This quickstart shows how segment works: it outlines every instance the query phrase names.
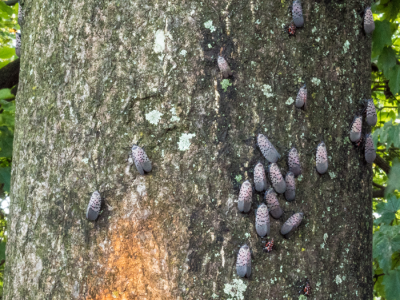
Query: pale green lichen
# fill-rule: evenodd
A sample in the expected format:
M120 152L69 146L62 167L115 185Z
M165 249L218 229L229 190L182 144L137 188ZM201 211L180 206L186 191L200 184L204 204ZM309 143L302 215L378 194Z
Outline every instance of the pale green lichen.
M334 281L334 283L335 281L338 286L341 282L342 284L342 280L339 275L337 275Z
M163 30L157 30L155 34L155 38L153 50L155 51L153 52L159 53L163 52L165 49L165 35Z
M294 99L291 97L289 97L287 101L286 100L285 104L290 105L294 103Z
M235 179L239 184L242 179L242 177L240 174L235 176Z
M324 242L326 242L327 237L328 239L328 235L329 234L325 233L323 239L324 237Z
M319 86L319 85L321 82L321 80L317 78L313 77L315 78L312 78L311 82L315 85Z
M179 143L178 141L178 146L179 150L184 151L188 150L190 148L191 142L190 144L190 139L194 137L196 135L194 134L188 134L184 133L180 138Z
M337 175L333 172L329 172L329 174L332 180L333 179L337 177Z
M343 46L344 52L344 53L348 53L347 52L349 48L350 44L348 40L347 39Z
M171 122L175 122L180 121L180 119L176 114L176 110L174 107L170 109L171 114L172 112Z
M156 110L153 110L145 115L146 120L150 122L151 124L156 125L157 125L160 120L162 115L163 115L162 113Z
M272 87L270 85L264 84L262 90L263 94L267 97L272 97L273 95L272 91Z
M244 292L246 291L247 287L247 285L240 279L233 279L232 284L226 283L224 287L224 293L228 295L230 298L227 299L229 300L243 300L244 298Z
M229 79L223 79L221 82L221 86L224 91L225 93L230 85L231 87L232 85L232 84Z
M299 300L304 300L308 298L304 295L300 295L298 299Z
M187 51L183 49L182 51L181 49L180 55L184 56L185 57L187 53Z
M212 20L210 20L204 23L205 28L210 29L211 32L214 32L216 30L212 23Z

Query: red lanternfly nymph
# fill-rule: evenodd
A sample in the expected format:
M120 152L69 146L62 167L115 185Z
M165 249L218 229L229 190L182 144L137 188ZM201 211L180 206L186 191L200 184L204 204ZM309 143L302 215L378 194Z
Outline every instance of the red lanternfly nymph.
M290 35L288 36L295 36L296 32L296 27L293 21L292 23L285 27L285 31Z
M309 282L307 281L305 286L303 290L304 294L304 295L309 296L311 295L311 288Z
M272 251L274 243L274 239L271 239L271 241L269 241L266 243L264 248L263 249L264 252L268 252L268 253Z

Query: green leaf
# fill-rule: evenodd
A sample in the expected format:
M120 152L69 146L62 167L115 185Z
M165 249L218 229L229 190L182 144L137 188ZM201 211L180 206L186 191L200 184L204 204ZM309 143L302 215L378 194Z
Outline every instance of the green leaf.
M395 66L397 61L396 53L395 52L392 47L384 47L379 57L378 61L378 65L379 69L382 69L385 74L387 74L391 68Z
M373 222L376 224L385 224L389 225L393 220L397 211L400 210L400 199L393 195L386 201L388 202L381 202L377 204L376 208L376 212L380 214L382 216Z
M13 132L8 129L9 128L5 126L1 126L0 129L0 157L10 157L12 156L13 142L13 136L14 138Z
M3 167L5 168L0 168L0 183L2 183L4 184L3 191L7 191L9 194L10 190L11 172L11 167Z
M379 231L374 232L373 243L373 256L378 262L381 269L386 273L391 269L392 263L392 254L400 250L400 226L394 226L382 225Z
M16 113L15 112L15 101L10 101L0 100L1 110L2 108L4 112Z
M0 92L0 99L12 99L16 97L12 94L10 89L1 89Z
M6 242L2 241L1 243L0 241L0 261L4 259L5 259L5 258Z
M10 17L11 17L13 13L13 9L2 1L0 1L0 11L1 15L5 17L5 18Z
M374 55L373 53L373 57L381 53L382 49L386 46L388 46L392 45L392 41L391 39L392 37L391 24L389 21L385 20L381 21L377 20L375 20L375 29L373 33L373 47L372 47Z
M396 189L400 191L400 163L398 159L399 158L395 158L392 163L392 166L390 171L389 176L387 187L385 190L385 193L386 195L393 192Z
M10 58L15 55L15 48L7 47L4 47L0 48L0 59L6 59Z
M400 92L400 65L395 65L394 67L390 69L387 76L385 75L389 81L389 87L391 92L395 95Z
M385 287L385 291L386 299L389 300L397 300L399 299L400 291L400 268L396 268L398 269L387 271L383 279L383 284Z

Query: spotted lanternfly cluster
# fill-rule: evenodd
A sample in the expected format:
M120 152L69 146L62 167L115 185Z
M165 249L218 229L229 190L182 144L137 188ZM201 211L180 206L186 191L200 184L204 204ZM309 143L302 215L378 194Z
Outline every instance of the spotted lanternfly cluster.
M301 2L300 0L294 0L292 6L292 15L293 21L296 27L303 27L304 23L304 19L303 14Z
M246 213L250 211L252 200L252 187L249 181L245 181L241 186L240 193L239 191L238 208L240 212L242 212Z
M274 243L274 239L271 239L271 241L269 241L266 243L264 248L263 249L264 252L268 252L268 253L272 251Z
M364 31L368 34L372 33L374 31L375 27L375 26L371 9L371 7L367 7L364 12Z
M90 199L89 204L87 208L86 214L86 218L91 221L95 221L98 217L100 211L101 205L102 200L99 192L98 191L94 191Z
M300 163L300 158L299 160L298 152L296 148L292 147L289 152L288 155L288 161L289 171L291 171L294 175L296 177L300 175L302 171Z
M218 56L218 60L217 60L219 68L223 76L223 78L227 78L233 74L227 62L223 56L222 57L222 52L223 48L221 48L220 53Z
M297 213L296 213L289 218L283 225L281 229L281 234L285 236L286 237L288 237L290 233L294 231L300 224L303 218L303 215L305 215L301 212Z
M283 211L280 206L277 196L277 195L274 190L274 189L271 188L267 191L266 191L264 195L264 199L267 204L267 205L269 212L273 218L277 219L280 218L283 213Z
M328 168L328 158L326 146L324 142L322 140L318 146L317 145L316 156L316 168L319 174L325 174Z
M299 91L296 98L295 105L298 108L306 107L307 99L307 91L306 84L304 84L299 90Z
M376 152L371 134L367 134L365 137L365 141L364 152L366 162L371 164L372 163L373 163L376 157Z
M366 101L366 109L365 107L366 115L366 121L369 126L375 126L377 122L377 116L376 109L374 104L373 99L369 99L367 100Z
M256 212L256 222L255 222L257 234L261 237L265 237L265 236L270 234L270 223L269 214L267 206L263 203L258 207L258 208Z
M132 154L132 158L138 171L141 175L144 175L144 172L150 172L152 169L152 164L145 152L142 148L136 145L133 145L131 150Z
M350 132L350 140L358 146L362 136L362 116L356 116L353 121Z
M245 243L240 249L238 253L236 264L236 268L238 276L243 278L244 277L250 278L251 274L251 254L249 246Z
M16 32L16 42L15 51L17 56L20 57L21 53L21 48L22 44L21 35L20 33Z
M266 175L263 164L262 165L259 161L255 167L254 172L254 182L256 191L261 192L267 189L267 180Z
M264 157L269 161L267 162L276 163L280 157L280 155L272 144L268 139L267 137L262 134L258 134L257 139L257 144Z
M286 183L277 164L275 163L271 163L268 168L270 180L275 191L280 194L284 193L286 190Z

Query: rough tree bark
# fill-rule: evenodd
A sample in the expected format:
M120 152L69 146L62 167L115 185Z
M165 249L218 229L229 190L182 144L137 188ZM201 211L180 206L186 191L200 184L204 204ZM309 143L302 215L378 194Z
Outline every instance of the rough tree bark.
M348 129L355 113L362 109L361 100L370 96L370 37L363 34L361 13L366 4L362 1L304 1L305 26L290 39L281 27L291 21L286 9L290 3L278 1L177 0L57 1L25 1L26 14L17 105L12 177L11 205L4 299L297 299L307 276L313 290L312 299L372 299L372 169L364 161L363 153L349 142ZM255 162L264 160L254 142L258 132L267 134L281 154L296 144L300 154L304 174L297 182L297 200L292 204L279 197L285 212L281 220L272 220L271 235L275 240L274 252L262 253L262 243L254 228L254 210L262 200L262 194L253 195L252 213L241 215L235 203L242 181L252 179ZM143 147L153 162L153 172L143 177L126 161L133 141ZM235 268L236 249L247 242L253 250L253 273L250 279L238 279ZM106 197L103 212L95 223L87 222L85 214L90 195L97 188ZM296 211L304 211L305 218L299 230L288 240L280 236L279 229L285 220ZM320 177L315 170L315 147L322 138L327 145L330 163L328 173ZM221 48L234 73L226 92L222 88L216 57ZM295 109L293 101L302 81L307 83L309 98L306 110ZM279 162L280 168L287 169L284 156Z

